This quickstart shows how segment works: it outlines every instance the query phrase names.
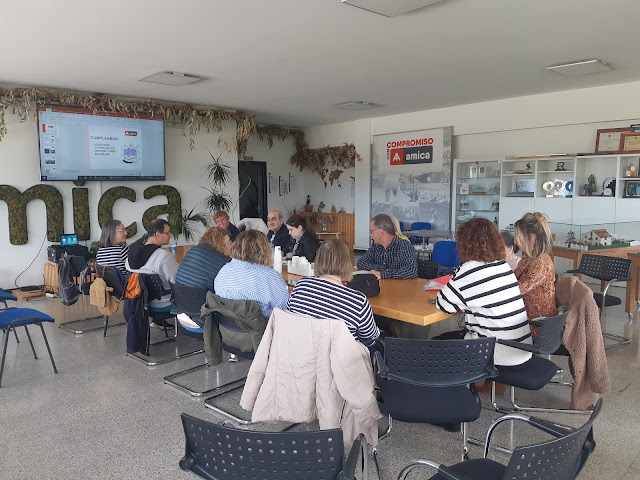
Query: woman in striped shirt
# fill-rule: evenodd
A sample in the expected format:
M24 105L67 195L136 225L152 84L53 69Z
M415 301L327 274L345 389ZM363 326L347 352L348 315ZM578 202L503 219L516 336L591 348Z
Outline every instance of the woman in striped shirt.
M437 307L448 314L465 313L465 330L461 332L450 332L439 337L440 339L453 338L465 338L492 337L531 344L531 334L524 303L518 286L518 282L511 268L505 261L505 252L503 239L495 224L486 218L473 218L459 227L456 237L460 258L463 263L458 271L449 282L437 295ZM519 365L531 359L531 353L496 343L493 362L497 365L508 366Z
M129 249L126 244L127 234L125 227L121 221L113 219L108 221L103 225L99 245L99 249L96 256L96 264L100 266L111 266L117 268L124 275L127 271L125 265L126 260L128 256Z
M370 346L380 334L379 330L375 323L370 305L366 296L362 293L343 285L343 281L347 281L351 279L353 271L353 261L349 249L343 241L336 239L324 241L318 251L315 263L315 273L318 277L305 277L297 282L292 292L287 305L287 310L315 318L336 319L344 321L347 327L356 340Z

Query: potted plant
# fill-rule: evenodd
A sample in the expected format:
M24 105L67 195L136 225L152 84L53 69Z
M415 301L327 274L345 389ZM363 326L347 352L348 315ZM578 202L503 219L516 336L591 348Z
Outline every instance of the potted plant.
M221 161L222 153L216 158L209 151L212 161L204 167L207 175L207 179L211 182L211 187L202 187L210 193L204 199L204 205L212 212L220 210L226 211L230 209L231 205L231 199L229 195L224 192L224 188L230 176L231 166Z
M306 212L312 212L313 210L313 205L311 205L311 202L310 195L307 195L306 202L304 206L305 213Z
M182 235L187 243L199 237L202 233L198 226L201 223L204 227L208 227L208 219L203 212L194 213L195 207L189 212L184 208L179 216L169 215L167 220L176 246L181 235Z
M318 212L322 212L325 206L325 203L322 201L321 201L318 206Z

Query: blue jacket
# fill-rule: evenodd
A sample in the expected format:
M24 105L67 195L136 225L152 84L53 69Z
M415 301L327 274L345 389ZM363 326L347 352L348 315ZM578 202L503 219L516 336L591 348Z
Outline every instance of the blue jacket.
M183 286L194 287L201 287L213 291L215 278L221 268L232 259L223 254L214 250L206 245L197 245L189 250L180 264L176 276L176 283Z

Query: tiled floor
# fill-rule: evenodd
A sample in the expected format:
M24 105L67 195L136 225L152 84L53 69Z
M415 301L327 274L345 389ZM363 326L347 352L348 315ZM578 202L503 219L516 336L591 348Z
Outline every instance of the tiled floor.
M31 330L40 359L34 360L22 329L19 333L21 344L11 338L0 396L0 479L44 479L131 478L162 479L195 478L192 474L180 471L178 464L185 448L180 418L181 411L216 422L222 419L203 406L203 400L194 398L163 384L163 376L204 362L201 355L155 367L148 367L124 355L125 343L125 327L114 327L104 339L100 331L76 336L47 324L46 329L60 374L54 375L39 332ZM637 319L629 322L621 307L612 307L606 317L606 328L633 336L632 344L608 351L608 361L613 385L612 392L604 396L604 408L595 428L597 447L580 478L587 480L604 479L640 479L640 376ZM459 460L460 435L427 425L394 422L393 434L378 445L384 478L395 478L403 465L415 458L427 458L449 464ZM19 304L47 312L62 322L94 313L94 308L84 302L66 308L55 298ZM512 428L505 424L498 432L496 442L503 445L532 443L547 437L517 423ZM568 406L568 391L560 387L547 387L541 393L521 395L523 403L531 401ZM480 419L469 427L472 436L483 436L487 426L497 415L485 409ZM554 416L561 422L576 426L584 420L583 416ZM230 394L225 403L232 408L240 395ZM417 470L409 478L426 478L427 470ZM471 446L471 458L481 457L481 448ZM433 336L452 325L440 325L432 329ZM222 376L232 367L225 362L218 370ZM507 462L507 456L495 453L496 460ZM370 477L374 479L374 467L370 462ZM624 289L613 293L624 298ZM566 367L565 359L558 359L558 363ZM154 334L161 338L163 332L154 330ZM380 429L387 425L381 420ZM113 320L121 320L120 313ZM487 395L481 398L487 404Z

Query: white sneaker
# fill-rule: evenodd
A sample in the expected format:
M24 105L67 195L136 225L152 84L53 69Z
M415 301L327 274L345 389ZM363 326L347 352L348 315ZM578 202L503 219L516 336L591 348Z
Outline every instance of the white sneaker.
M156 322L151 322L149 326L152 328L164 329L164 326L154 323Z

